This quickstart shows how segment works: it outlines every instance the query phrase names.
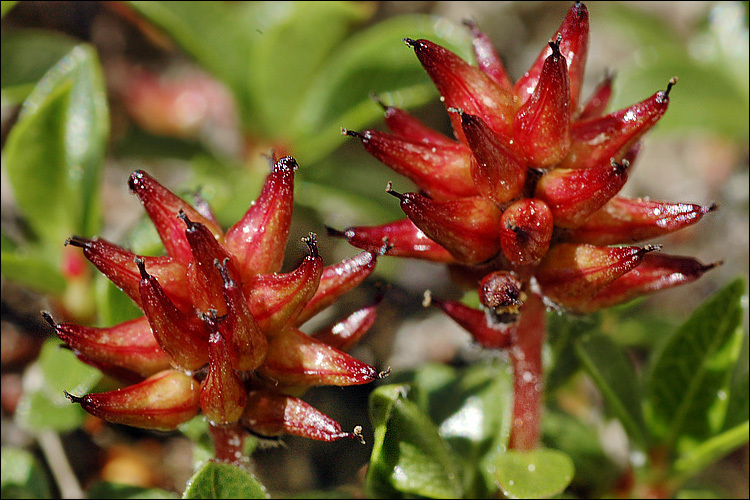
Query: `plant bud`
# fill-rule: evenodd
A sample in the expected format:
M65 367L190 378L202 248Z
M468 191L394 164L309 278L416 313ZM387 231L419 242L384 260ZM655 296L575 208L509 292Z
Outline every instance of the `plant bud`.
M501 244L504 256L512 263L516 265L523 265L532 264L542 259L549 249L552 237L554 220L550 208L544 201L534 198L527 198L516 201L503 212L500 229L501 233Z
M174 367L186 370L195 370L208 363L208 333L203 324L197 317L184 314L175 306L167 296L157 280L146 271L144 261L139 259L135 261L141 273L140 289L142 308L148 320L157 343L167 356Z
M217 224L203 216L187 203L167 189L142 170L132 173L129 180L129 187L139 198L154 224L168 254L184 266L188 264L192 257L189 244L186 238L183 223L177 219L177 215L181 210L192 220L206 225L213 234L218 237L222 237L222 230Z
M411 257L438 262L449 263L455 262L455 258L445 249L427 237L410 219L407 218L377 226L357 226L348 228L342 232L328 227L328 235L346 238L349 243L358 248L373 250L383 246L387 242L389 256Z
M552 167L564 158L570 148L570 136L569 132L571 109L570 85L566 61L560 52L560 38L555 42L549 42L553 52L546 58L537 84L533 92L516 113L513 126L513 137L516 144L522 151L528 163L535 167L542 168Z
M559 50L567 62L570 85L570 110L576 110L581 88L583 83L589 40L589 17L587 9L583 3L577 1L571 8L558 30L551 39L556 40L561 37ZM516 83L514 87L514 94L522 105L530 98L538 84L546 60L552 52L552 47L544 47L531 67Z
M98 238L90 239L74 236L66 240L66 244L82 248L84 256L93 264L119 288L123 290L133 301L140 305L141 301L139 286L141 278L135 260L135 254L105 240ZM164 291L180 309L188 310L192 308L185 278L186 267L171 257L141 257L153 274L163 285Z
M318 252L316 235L310 232L309 237L304 239L308 246L310 252L296 269L290 273L280 274L268 274L252 276L244 283L243 288L250 312L266 335L273 335L286 325L294 321L316 292L319 286L323 269L323 262Z
M282 385L302 389L314 386L329 385L346 386L370 383L379 377L375 368L360 361L341 351L312 338L295 328L289 327L278 335L270 339L266 361L257 371L260 375Z
M49 313L41 312L45 319L54 329L59 338L70 347L79 359L98 367L107 367L119 369L114 371L115 377L120 378L124 375L128 381L140 380L170 367L169 362L156 341L146 318L142 317L107 328L86 327L70 323L56 324Z
M241 219L227 231L225 238L225 247L237 260L238 271L243 276L248 276L278 272L281 268L290 226L293 206L294 171L299 167L293 157L284 157L275 162L273 170L267 177L259 196Z
M469 167L471 152L466 145L456 142L449 146L425 143L401 138L394 135L367 129L362 133L355 132L343 129L344 134L359 138L368 152L397 172L409 178L434 199L450 199L458 197L476 195L476 189L473 183Z
M189 376L175 370L165 370L154 375L140 383L116 390L102 393L88 394L80 397L65 393L72 402L80 404L85 411L108 422L136 427L166 431L173 430L179 425L193 418L199 412L199 383Z
M620 191L627 180L627 170L629 163L625 162L618 164L613 161L609 164L585 169L556 169L546 172L537 183L535 197L546 203L549 207L554 217L555 226L563 228L574 228L582 225L588 217L598 210Z
M200 406L207 419L215 424L224 425L238 421L244 412L247 396L247 392L241 379L232 367L227 344L222 335L217 331L216 316L206 316L204 320L210 325L209 329L213 330L209 339L209 365L207 377L201 382L200 393Z
M468 64L452 52L424 39L414 40L407 38L403 40L415 50L417 56L444 99L445 107L460 109L469 114L480 116L495 133L508 137L510 136L510 124L515 109L511 93L497 84L481 70ZM456 137L463 142L465 142L459 116L452 114L451 120Z
M704 206L682 203L668 203L639 198L633 199L615 197L578 227L564 234L565 241L605 245L630 243L662 236L696 223L706 214L717 209L716 205Z
M489 260L500 252L500 234L498 230L502 213L493 202L481 197L464 198L451 201L438 202L416 193L399 194L392 190L389 182L387 191L401 200L401 208L412 221L430 238L445 248L461 263L474 264Z
M522 282L514 275L510 272L506 271L496 271L486 275L481 281L478 288L478 292L480 301L484 306L493 311L500 322L505 323L513 322L517 318L526 294L522 292Z
M568 155L560 164L560 168L593 168L607 162L612 158L619 162L625 153L650 129L656 124L666 111L669 103L669 92L677 79L671 79L666 91L659 91L649 98L632 106L607 115L573 122L570 129L571 145Z
M361 430L358 426L353 433L343 432L339 424L300 399L264 391L251 391L248 396L247 409L241 423L255 434L266 437L271 437L287 434L299 436L321 441L334 441L344 438L355 438L362 439L360 434Z
M698 279L706 272L721 264L717 263L705 265L692 258L654 253L649 253L643 257L642 261L638 266L599 290L593 297L575 307L574 312L587 313L629 301L645 294L692 282Z
M640 264L646 254L660 248L653 246L639 247L635 246L621 247L598 247L582 244L559 244L552 247L535 272L536 278L545 296L562 306L574 310L587 301L598 291Z
M267 338L250 312L246 299L239 284L231 278L226 266L215 260L215 265L219 271L224 282L223 293L227 310L227 315L219 324L219 331L227 341L230 358L235 369L242 371L251 371L258 367L265 359L267 348Z
M506 140L492 132L482 118L464 113L460 113L463 130L469 145L473 153L471 160L471 174L474 184L481 195L499 204L513 200L520 195L525 185L527 168L517 156Z

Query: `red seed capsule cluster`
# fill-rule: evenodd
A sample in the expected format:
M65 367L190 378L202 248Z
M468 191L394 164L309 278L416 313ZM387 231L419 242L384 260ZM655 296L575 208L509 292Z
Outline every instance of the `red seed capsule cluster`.
M454 276L477 287L482 310L451 301L428 299L465 328L481 346L507 350L515 371L515 395L510 447L528 449L538 445L542 382L541 348L545 337L545 305L576 313L588 313L659 290L694 281L712 267L690 258L653 253L659 246L633 246L639 241L655 238L694 224L716 207L618 197L640 148L641 137L665 114L676 78L670 79L665 89L628 108L605 114L612 90L612 77L608 75L586 102L580 99L589 40L589 15L584 3L576 2L528 71L514 85L494 47L474 23L469 23L477 65L470 65L455 54L428 40L405 39L435 84L448 111L455 140L432 130L401 109L385 106L385 122L391 132L342 130L344 134L360 139L367 151L418 186L419 193L397 193L390 182L386 191L397 197L407 218L378 226L328 230L359 248L375 249L386 239L392 247L388 254L450 264Z
M665 114L674 78L665 89L626 109L604 114L611 92L612 77L608 76L586 103L580 101L589 34L589 20L586 6L577 1L529 70L513 85L495 49L477 26L469 22L478 66L472 66L448 50L426 40L405 39L437 87L449 113L456 140L433 131L403 110L385 106L385 120L392 133L369 130L343 133L360 139L367 151L418 185L419 193L397 193L389 186L386 191L398 197L407 219L373 227L355 227L333 232L360 248L376 248L385 237L392 246L389 254L514 273L528 285L533 276L547 302L574 312L587 312L633 298L633 286L644 293L691 281L711 267L663 255L658 260L648 259L652 266L664 265L664 273L673 273L673 280L663 279L658 272L636 273L649 247L616 247L667 234L692 224L716 207L617 197L638 151L640 138Z
M55 322L49 313L42 314L79 359L130 385L106 393L67 396L92 414L111 422L152 429L169 430L202 412L213 426L245 430L261 436L275 436L286 433L327 441L348 437L360 438L359 432L344 432L336 422L298 398L308 387L323 385L343 386L368 383L381 376L376 369L345 353L374 323L377 305L366 307L314 334L304 334L298 327L367 277L374 269L377 259L388 247L367 250L336 265L324 266L314 233L304 239L309 251L300 264L290 272L280 273L292 215L295 160L288 156L276 160L257 199L239 222L225 232L203 204L195 209L141 170L131 174L129 187L138 196L163 241L167 256L142 257L101 239L70 238L66 244L82 248L84 256L136 302L145 316L105 329Z

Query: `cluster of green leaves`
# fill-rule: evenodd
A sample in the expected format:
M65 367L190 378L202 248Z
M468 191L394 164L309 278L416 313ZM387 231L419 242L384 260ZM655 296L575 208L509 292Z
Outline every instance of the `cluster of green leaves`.
M596 431L555 407L553 390L560 387L582 368L599 389L610 416L620 421L634 452L645 458L643 463L633 463L639 481L672 489L689 488L688 479L748 441L748 376L746 360L741 354L746 335L742 326L745 281L737 279L700 306L684 324L668 335L647 361L647 368L639 371L621 344L602 332L601 315L573 319L552 312L549 317L551 336L547 382L550 404L543 421L543 441L546 447L528 453L506 450L512 401L512 381L508 366L503 361L481 362L460 370L441 365L426 365L412 373L395 376L397 382L379 387L371 395L370 408L375 431L375 441L365 487L368 496L380 498L464 498L493 497L499 488L507 498L546 498L560 493L570 485L569 492L590 495L611 492L616 481L625 473L605 454ZM650 457L666 457L667 464L656 464Z

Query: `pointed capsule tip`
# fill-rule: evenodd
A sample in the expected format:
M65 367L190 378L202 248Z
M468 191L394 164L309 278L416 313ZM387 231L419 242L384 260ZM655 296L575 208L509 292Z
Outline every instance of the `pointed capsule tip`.
M386 112L392 107L387 105L380 99L380 98L376 92L372 91L369 93L369 97L373 100ZM344 129L342 126L342 134Z
M366 442L362 433L363 428L359 425L358 425L353 428L353 431L349 436L353 438L358 439L362 445L366 444Z
M85 248L89 240L85 238L78 236L74 235L66 239L64 245L66 246L71 245L75 247Z
M316 233L310 232L307 237L303 237L302 240L307 245L310 252L310 258L319 258L319 251L317 243L317 237Z
M562 34L560 33L559 32L554 40L549 40L548 43L553 52L552 51L552 56L556 57L560 57L561 54L560 49L560 45L562 41Z
M130 189L134 192L136 192L140 186L139 185L142 180L147 174L142 170L137 170L130 174L128 181L128 185Z
M133 259L138 268L142 279L149 279L150 277L145 268L145 259L141 257L137 256Z
M652 245L647 245L642 248L641 251L644 254L649 253L653 251L661 251L661 250L663 246L662 244L654 244Z
M407 46L414 48L417 46L417 42L414 40L410 38L404 38L402 39Z
M84 397L74 396L76 395L71 394L66 391L63 391L65 396L73 403L75 403L82 404L84 401Z
M385 191L389 194L396 197L402 201L404 201L406 197L402 194L393 190L392 185L392 181L388 181Z
M342 135L346 135L357 138L364 142L368 139L366 135L352 130L346 129L342 127Z
M669 81L668 84L665 94L668 96L673 86L677 84L678 78L677 76L673 76Z
M717 202L712 202L709 206L701 207L701 210L703 214L704 214L716 211L719 209L719 204L718 206Z
M285 156L276 161L273 167L273 171L275 172L287 169L291 169L292 172L295 172L299 167L297 161L291 156Z
M379 379L383 379L389 376L391 372L391 368L389 365L386 370L382 371L377 374L377 378Z
M328 236L340 238L348 238L348 237L345 231L341 231L336 229L329 226L325 226L326 232Z
M57 329L57 326L52 316L48 311L42 309L41 314L47 323L48 323L55 329Z

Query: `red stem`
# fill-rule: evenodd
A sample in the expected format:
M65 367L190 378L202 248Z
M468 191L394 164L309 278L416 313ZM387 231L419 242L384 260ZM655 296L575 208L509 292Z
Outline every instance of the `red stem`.
M514 369L514 399L513 418L509 443L509 449L530 450L539 446L541 427L540 427L543 391L542 350L546 335L545 308L541 298L535 294L529 294L529 298L521 308L515 343L509 350Z
M243 449L245 433L238 424L222 425L216 425L209 423L209 430L214 443L215 455L215 460L220 461L234 463L239 463L244 459Z

